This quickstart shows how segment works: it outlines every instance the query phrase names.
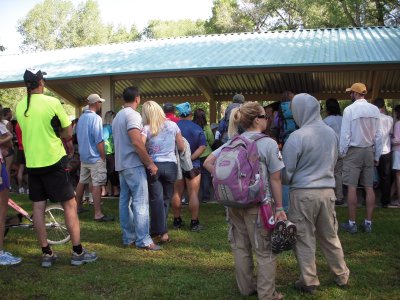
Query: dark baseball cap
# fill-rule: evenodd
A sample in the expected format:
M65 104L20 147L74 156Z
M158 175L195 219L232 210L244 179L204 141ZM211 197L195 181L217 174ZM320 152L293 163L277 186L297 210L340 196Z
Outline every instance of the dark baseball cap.
M47 73L40 70L36 71L35 69L26 69L26 70L23 77L24 78L24 82L38 82L43 79L44 79L43 75L47 75Z

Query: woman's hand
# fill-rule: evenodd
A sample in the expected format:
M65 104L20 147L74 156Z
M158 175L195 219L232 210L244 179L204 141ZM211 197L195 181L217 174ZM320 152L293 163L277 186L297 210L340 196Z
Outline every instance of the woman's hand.
M283 221L287 220L287 217L285 211L284 212L283 208L278 208L277 210L276 208L275 218L275 222L282 220Z

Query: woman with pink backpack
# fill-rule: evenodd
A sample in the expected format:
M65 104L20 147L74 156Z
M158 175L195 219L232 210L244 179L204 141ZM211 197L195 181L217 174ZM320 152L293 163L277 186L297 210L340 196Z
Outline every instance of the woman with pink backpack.
M247 205L227 206L227 214L229 225L228 237L230 242L234 258L236 278L240 293L245 296L257 294L259 299L283 299L282 294L278 293L275 286L276 268L276 255L272 252L271 241L271 231L267 231L262 224L259 211L259 204ZM274 140L266 136L260 137L261 133L267 129L267 119L263 108L258 102L247 102L232 111L229 124L228 135L230 139L238 135L239 130L244 132L239 136L248 141L252 140L256 143L260 165L260 175L266 191L270 191L276 204L275 220L286 220L287 218L282 206L281 171L284 167L277 144ZM211 154L204 163L204 167L208 169L214 175L218 167L216 163L224 148L231 146L229 141ZM257 278L254 275L253 252L255 255L258 266Z

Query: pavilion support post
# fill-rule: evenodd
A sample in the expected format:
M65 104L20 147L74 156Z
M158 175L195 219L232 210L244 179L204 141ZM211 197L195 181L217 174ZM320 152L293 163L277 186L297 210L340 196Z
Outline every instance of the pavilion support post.
M370 96L370 102L374 101L379 95L380 93L381 88L382 78L383 77L381 72L375 71L372 75L372 84Z
M99 82L101 86L101 97L106 100L102 105L102 117L104 118L106 112L110 110L114 110L115 103L114 102L114 85L112 81L110 76L106 76L99 79Z
M216 102L214 98L211 98L209 101L210 120L210 124L212 123L216 123Z

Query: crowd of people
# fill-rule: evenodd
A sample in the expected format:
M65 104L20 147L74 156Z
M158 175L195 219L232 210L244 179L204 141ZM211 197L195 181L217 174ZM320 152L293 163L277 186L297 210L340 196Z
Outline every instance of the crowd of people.
M394 185L400 192L400 106L395 106L396 123L385 113L385 100L378 98L371 104L364 99L368 91L363 83L355 83L347 90L353 103L345 109L342 116L339 102L335 99L326 100L326 118L322 119L320 102L309 94L284 93L282 100L263 107L257 102L246 102L243 95L235 94L218 126L209 127L204 109L192 110L190 103L160 105L152 100L141 104L140 92L137 87L127 87L122 94L124 105L119 112L107 111L103 122L100 116L102 105L106 100L95 94L87 96L87 106L73 127L59 100L43 94L45 83L42 71L26 70L24 78L28 96L17 104L15 132L18 140L18 189L20 193L28 192L33 204L33 217L39 243L42 249L42 267L50 267L58 258L47 242L44 220L44 212L47 201L60 202L64 209L67 229L71 235L72 245L71 265L78 265L95 261L98 254L87 250L81 245L78 213L85 211L83 204L85 189L89 189L92 196L94 211L93 219L97 222L113 222L115 217L102 212L101 197L107 194L119 196L119 217L123 245L151 251L163 250L161 244L170 241L168 218L171 205L174 230L185 225L181 212L183 199L187 198L191 217L189 227L194 233L203 230L205 225L200 222L200 201L207 202L213 197L210 193L212 178L218 156L234 137L239 135L248 138L255 134L265 133L264 137L256 140L265 187L270 190L275 203L275 221L291 221L297 228L297 242L294 248L300 271L299 279L295 283L295 288L302 292L313 294L319 285L315 258L317 239L338 286L346 287L350 274L337 233L338 225L334 206L343 204L347 200L349 220L339 226L349 233L356 233L357 189L360 185L365 189L366 217L361 227L367 233L372 232L372 218L375 205L374 170L378 173L382 207L399 206L400 200L391 201L396 189L392 187L392 169L395 170ZM257 294L259 299L284 299L275 287L276 257L271 248L271 232L260 225L259 206L243 207L227 207L228 235L234 258L237 283L242 295ZM10 155L13 137L9 110L3 109L4 121L0 123L1 170L0 187L0 265L20 264L21 259L3 250L3 241L10 177L7 159ZM73 168L79 178L74 186L71 176ZM253 252L258 265L258 274L254 274ZM28 185L24 189L24 168L28 175ZM344 198L343 184L348 190ZM75 164L78 155L80 164Z

